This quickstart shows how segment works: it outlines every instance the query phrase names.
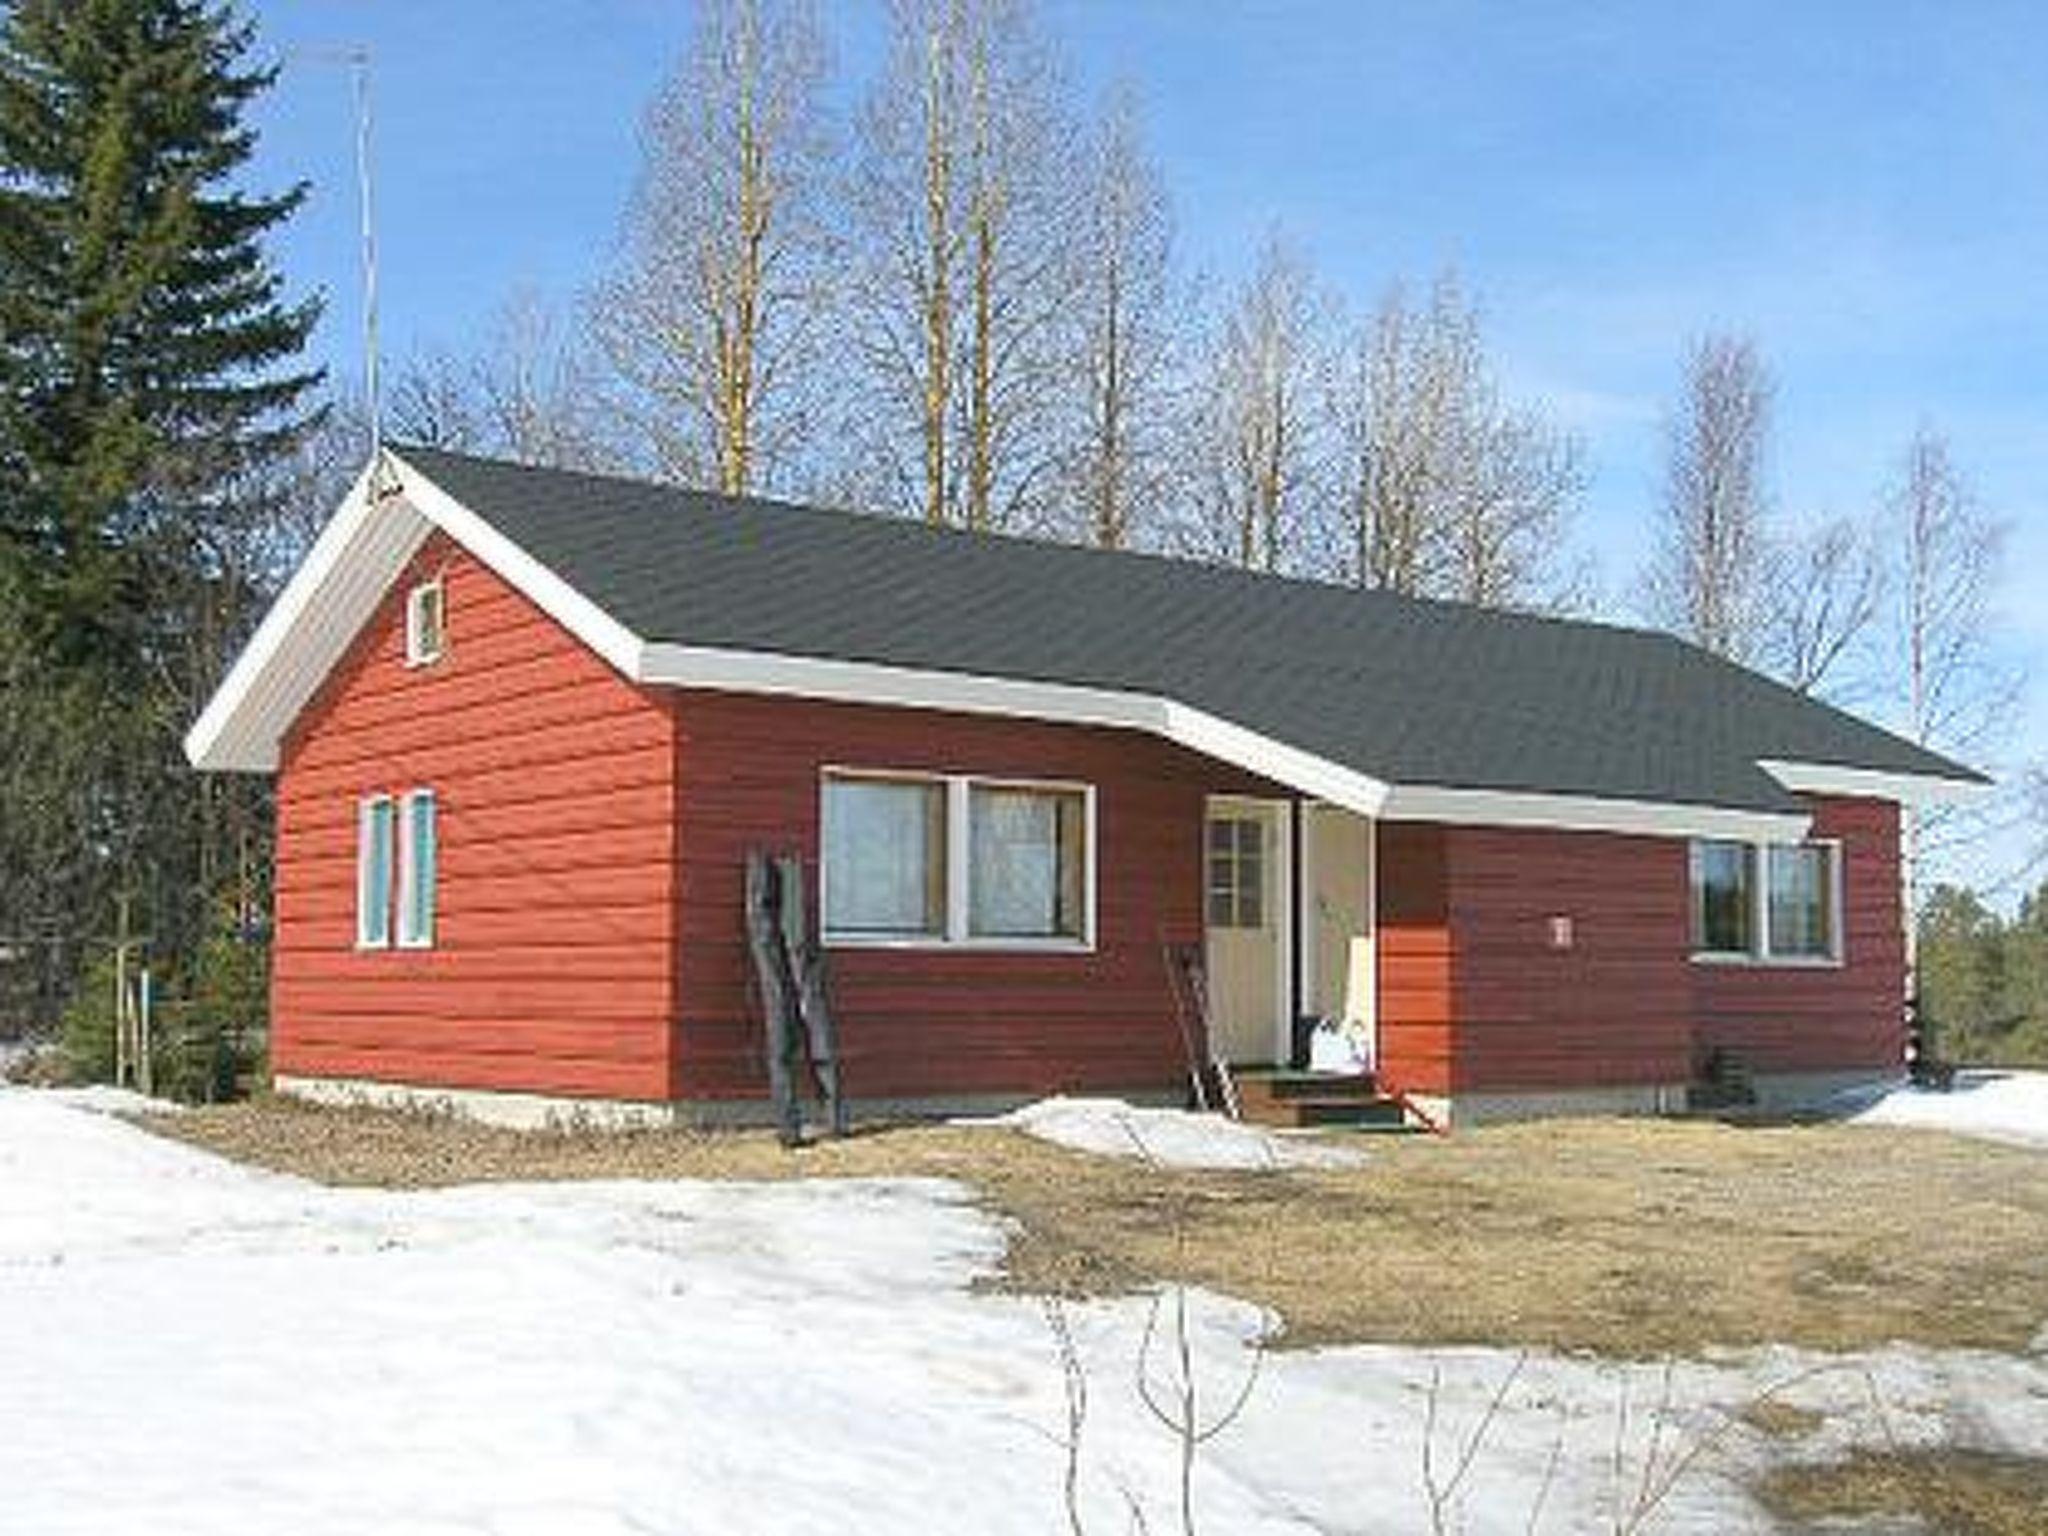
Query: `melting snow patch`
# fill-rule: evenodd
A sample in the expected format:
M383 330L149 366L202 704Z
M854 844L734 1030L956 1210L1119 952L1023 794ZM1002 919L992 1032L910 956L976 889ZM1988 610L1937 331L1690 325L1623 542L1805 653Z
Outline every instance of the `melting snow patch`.
M1348 1168L1366 1162L1364 1154L1309 1137L1289 1136L1212 1114L1133 1106L1117 1099L1053 1097L991 1119L960 1123L1008 1126L1049 1142L1089 1153L1147 1159L1170 1167L1204 1169L1250 1169L1284 1167Z
M1924 1090L1902 1085L1871 1096L1868 1092L1841 1101L1855 1122L1947 1130L1959 1134L2025 1144L2048 1145L2048 1072L1970 1070L1959 1072L1948 1091Z
M1628 1528L1634 1504L1690 1446L1711 1449L1662 1499L1653 1529L1735 1536L1773 1529L1740 1485L1768 1456L1834 1457L1859 1444L1972 1444L2048 1455L2048 1358L1900 1347L1843 1357L1751 1350L1665 1368L1495 1349L1330 1348L1256 1356L1270 1317L1205 1292L1048 1305L974 1289L1004 1251L1002 1229L956 1184L919 1180L483 1185L417 1192L329 1188L237 1167L49 1094L0 1089L0 1528L49 1536L108 1532L640 1536L731 1530L775 1536L951 1531L1026 1536L1067 1528L1068 1360L1088 1385L1073 1487L1086 1530L1179 1529L1179 1445L1143 1403L1139 1380L1173 1412L1184 1358L1197 1382L1202 1429L1192 1482L1199 1529L1266 1536L1458 1530L1472 1536ZM1815 1424L1789 1451L1732 1428L1728 1416L1774 1386ZM1241 1412L1219 1423L1257 1367Z

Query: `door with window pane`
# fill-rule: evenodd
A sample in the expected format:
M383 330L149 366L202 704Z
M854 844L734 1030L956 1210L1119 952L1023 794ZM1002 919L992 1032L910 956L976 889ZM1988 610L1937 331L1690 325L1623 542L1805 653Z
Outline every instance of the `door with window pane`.
M1212 800L1205 830L1205 920L1212 1054L1235 1063L1270 1063L1282 1058L1286 860L1284 805L1259 801Z

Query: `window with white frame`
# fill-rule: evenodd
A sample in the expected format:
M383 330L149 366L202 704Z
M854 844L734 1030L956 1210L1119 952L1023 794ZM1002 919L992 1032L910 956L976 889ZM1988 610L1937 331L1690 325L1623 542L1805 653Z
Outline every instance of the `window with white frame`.
M823 792L823 901L828 938L943 939L949 928L947 895L948 841L946 784L939 780L833 776L826 779Z
M385 948L391 943L391 914L393 855L394 805L389 795L373 795L358 802L357 945L364 948Z
M398 944L411 948L428 948L434 943L438 854L437 801L432 789L415 789L403 796L402 807L398 892Z
M970 784L967 788L969 811L969 933L976 938L1064 939L1078 941L1084 937L1087 857L1086 845L1087 797L1080 789Z
M1087 786L966 776L832 771L823 776L821 906L824 935L834 943L880 942L978 945L990 947L1085 946L1093 942L1093 794Z
M1766 961L1835 961L1841 959L1841 848L1830 840L1783 844L1696 840L1690 853L1692 946L1697 958Z
M1808 843L1794 846L1773 846L1767 850L1768 880L1766 924L1768 952L1777 958L1833 959L1838 955L1838 847L1829 843Z
M410 666L426 665L439 660L445 648L445 594L441 580L437 578L415 585L409 592L406 609L406 663Z

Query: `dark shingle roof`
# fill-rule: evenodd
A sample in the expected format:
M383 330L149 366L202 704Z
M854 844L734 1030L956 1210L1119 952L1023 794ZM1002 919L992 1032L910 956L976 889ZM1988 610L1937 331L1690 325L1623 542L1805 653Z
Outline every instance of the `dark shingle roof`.
M1345 589L1162 558L931 529L908 522L502 463L407 446L403 458L642 639L1118 689L1163 696L1390 783L1576 795L1769 811L1796 811L1799 803L1755 765L1769 758L1976 781L1973 771L1664 634Z

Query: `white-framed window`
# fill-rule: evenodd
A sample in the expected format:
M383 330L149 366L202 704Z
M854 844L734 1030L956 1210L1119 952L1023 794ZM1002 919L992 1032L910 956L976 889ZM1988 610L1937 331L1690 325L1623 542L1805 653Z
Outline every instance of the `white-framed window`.
M428 948L434 943L437 890L438 849L437 802L433 790L421 788L408 791L403 798L400 824L397 943L404 948Z
M357 946L365 949L387 948L391 942L392 885L394 829L394 803L388 795L378 794L363 798L358 805L357 916Z
M1095 796L1091 785L968 775L830 769L822 776L820 922L826 941L835 944L941 945L992 948L1090 948L1094 941L1095 877Z
M943 939L949 931L947 786L944 781L921 778L830 775L824 782L822 808L822 902L828 910L825 933L833 939Z
M1206 898L1208 927L1227 929L1260 929L1266 927L1266 884L1268 823L1265 817L1212 815L1209 819L1206 858Z
M408 594L406 606L406 636L405 657L407 666L423 666L438 661L444 652L446 636L444 585L439 577L412 586Z
M1695 840L1690 849L1691 932L1693 955L1698 960L1776 963L1839 963L1843 957L1842 924L1843 890L1841 844L1834 840L1814 840L1796 844Z

